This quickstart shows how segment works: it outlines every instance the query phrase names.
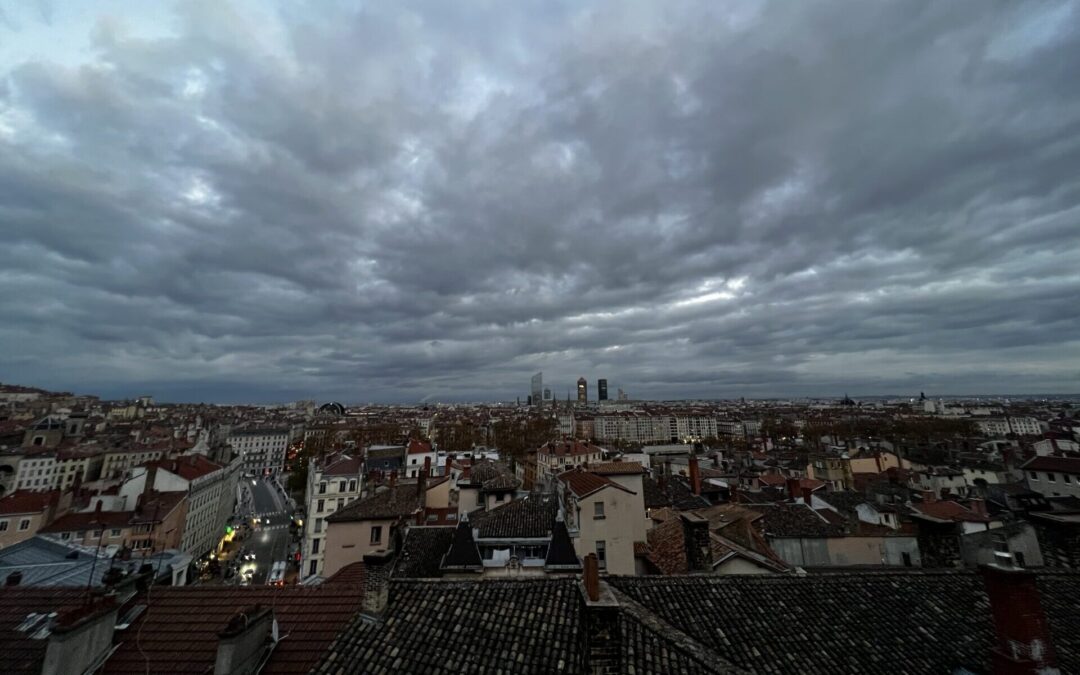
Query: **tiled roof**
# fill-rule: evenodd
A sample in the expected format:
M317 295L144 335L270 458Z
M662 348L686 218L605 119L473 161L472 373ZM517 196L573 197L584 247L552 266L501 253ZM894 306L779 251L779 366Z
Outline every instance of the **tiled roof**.
M552 441L544 444L537 450L541 454L546 454L558 457L569 456L575 456L587 454L602 453L602 448L583 441L575 440L564 440L560 441Z
M430 453L432 450L432 446L430 442L417 440L418 439L410 439L407 448L407 454L419 454Z
M504 538L508 539L523 538L539 538L548 537L554 525L558 510L556 499L551 495L531 494L523 498L514 500L487 511L481 511L470 514L470 524L479 531L479 538Z
M55 520L49 525L41 529L39 533L48 534L93 530L104 528L120 528L129 526L134 515L133 511L103 511L98 513L92 512L68 513Z
M708 500L698 495L694 495L686 480L681 477L676 476L665 478L662 487L657 479L646 476L643 480L644 499L646 508L670 507L680 510L686 510L706 507L710 505Z
M401 578L433 578L441 576L440 565L443 557L449 549L455 532L455 527L436 526L408 527L392 575Z
M645 469L639 462L625 461L617 461L597 464L588 466L588 471L595 474L607 476L614 475L624 475L645 474Z
M930 502L912 503L911 508L913 512L939 520L959 522L974 522L985 523L991 521L988 516L979 514L951 500L937 500Z
M867 499L862 493L851 491L840 491L838 492L820 492L814 496L819 498L835 508L839 511L846 513L854 512L857 506L867 503Z
M589 472L575 469L561 473L557 477L578 497L584 497L605 488L611 487L627 492L631 491L606 477Z
M416 482L404 482L380 491L373 495L358 499L343 507L326 518L327 522L348 522L366 520L384 520L413 515L422 505Z
M221 465L214 462L199 454L193 454L174 459L151 461L143 466L154 466L179 476L185 480L190 481L205 476L221 469Z
M44 614L80 604L85 595L85 589L18 587L0 589L0 652L3 656L4 673L36 675L40 672L49 639L32 639L33 629L29 633L17 630L32 613Z
M761 673L805 673L810 675L912 673L947 673L962 665L977 672L988 672L990 649L995 641L983 579L975 572L904 572L821 574L802 577L785 575L751 576L609 577L609 583L668 623L739 666ZM1080 672L1080 613L1075 611L1075 599L1080 591L1080 574L1038 574L1038 582L1062 672Z
M571 579L500 580L466 581L393 579L390 584L388 606L382 622L376 623L359 616L332 646L312 672L321 674L372 673L581 673L585 667L581 641L582 604L577 582Z
M360 457L355 457L343 455L327 466L323 471L323 477L338 476L354 476L363 472L363 459Z
M344 584L324 586L250 587L162 587L153 589L147 609L129 629L115 654L108 661L103 673L212 673L218 642L217 634L237 611L257 604L273 608L282 637L261 673L307 673L359 609L363 595L361 586Z
M621 673L653 673L657 674L676 673L738 673L743 671L720 659L709 649L683 632L664 622L632 600L616 591L620 609L618 621L620 648Z
M1037 456L1025 463L1022 468L1026 470L1032 470L1049 471L1074 474L1080 474L1080 458L1064 457Z
M363 583L366 571L366 569L363 562L354 562L344 566L331 576L323 581L323 585L331 584L358 585Z
M52 498L59 497L59 490L35 492L27 490L18 490L0 499L0 514L8 515L38 513L42 512Z
M768 536L791 537L839 537L845 534L844 527L827 521L808 506L801 504L773 503L775 504L760 504L750 505L752 510L758 511L762 514L764 531Z
M513 491L517 489L521 486L521 482L514 477L508 474L504 474L490 479L483 482L481 490L485 492L500 492Z
M554 525L545 561L545 567L552 569L581 569L581 563L577 555L565 524L560 518Z

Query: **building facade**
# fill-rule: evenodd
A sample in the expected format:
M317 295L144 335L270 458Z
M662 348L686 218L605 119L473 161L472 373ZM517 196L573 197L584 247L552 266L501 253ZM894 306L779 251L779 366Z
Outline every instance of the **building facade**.
M235 453L240 455L244 471L253 475L274 475L280 472L283 468L290 439L290 427L275 427L238 430L233 430L227 441Z

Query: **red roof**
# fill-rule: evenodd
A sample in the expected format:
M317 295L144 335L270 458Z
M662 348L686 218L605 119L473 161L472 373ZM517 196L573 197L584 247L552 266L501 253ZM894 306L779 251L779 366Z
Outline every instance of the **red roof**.
M1065 457L1038 456L1024 464L1022 468L1026 470L1036 470L1057 472L1073 474L1080 474L1080 458Z
M559 479L566 483L567 487L579 497L584 497L606 487L611 487L632 493L631 491L609 479L586 471L571 470L558 475Z
M361 473L363 466L363 459L359 457L343 456L330 463L324 470L322 476L353 476Z
M913 509L929 517L941 520L976 522L989 522L989 517L981 515L951 500L939 500L935 501L912 504Z
M4 587L0 592L0 652L3 656L5 674L40 673L48 640L30 638L34 631L29 634L16 630L33 613L45 614L79 604L84 597L85 589L26 587Z
M417 454L430 453L432 449L431 443L426 441L422 441L415 439L410 439L407 449L407 454Z
M153 466L177 475L187 481L191 481L209 474L221 469L221 465L213 462L198 453L173 459L164 459L147 462L142 465L148 467Z
M43 511L53 497L59 497L60 491L56 490L40 492L34 492L26 490L19 490L0 499L0 515L39 513Z
M542 453L558 456L591 454L603 452L600 447L584 442L577 440L564 440L562 441L554 441L546 443L538 449Z
M308 673L360 607L363 595L362 587L355 584L335 583L329 586L243 587L198 586L154 588L149 607L130 628L115 654L107 662L103 673L204 673L213 671L218 641L218 634L238 611L257 604L273 608L282 639L276 646L261 673Z
M103 511L69 512L41 530L43 534L91 530L105 527L116 528L141 523L160 522L186 498L187 493L183 491L155 492L141 505L141 511Z

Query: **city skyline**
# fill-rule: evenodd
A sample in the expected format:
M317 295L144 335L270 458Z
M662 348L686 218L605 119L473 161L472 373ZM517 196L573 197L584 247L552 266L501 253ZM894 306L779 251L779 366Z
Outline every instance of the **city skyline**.
M397 402L515 400L530 372L543 371L557 401L582 374L643 399L867 395L926 391L949 395L995 392L1070 393L1080 390L1080 278L1077 274L1080 94L1069 65L1080 60L1077 4L934 3L914 13L908 3L516 4L512 6L326 3L316 14L286 2L131 3L14 3L0 15L0 380L120 398L151 392L162 401L275 402L302 399Z

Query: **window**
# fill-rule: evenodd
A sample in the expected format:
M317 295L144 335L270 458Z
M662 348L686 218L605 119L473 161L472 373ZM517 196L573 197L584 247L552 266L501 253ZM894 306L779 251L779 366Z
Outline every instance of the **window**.
M372 526L371 531L370 544L377 544L381 543L382 526Z
M316 518L315 522L314 531L316 533L322 533L323 518Z
M324 510L325 506L325 500L320 498L317 502L316 508L316 512L321 512Z
M497 502L503 502L505 498L505 495L501 493L498 493L495 498Z
M94 530L92 536L95 538L101 538L103 535L103 530Z
M343 480L339 482L339 492L345 492L346 490L347 482Z
M605 519L604 507L604 503L602 501L594 502L594 519Z
M0 520L0 532L2 532L7 531L9 526L7 520Z
M1056 475L1053 473L1046 473L1048 482L1056 482Z
M319 494L325 494L327 489L327 483L325 482L321 482L319 486Z
M1063 474L1062 479L1063 477L1063 482L1067 484L1071 482L1071 477L1067 474Z
M341 509L343 507L344 503L344 498L338 498L336 501L336 507L337 509Z
M1036 471L1030 471L1029 474L1030 479L1034 480L1038 480L1038 476Z
M70 538L70 533L68 532L65 532L61 533L61 539L64 540L69 540Z
M596 549L596 555L599 569L606 569L606 541L598 540L595 545Z
M357 488L357 479L353 479L349 481L349 491L351 492L355 492Z
M902 555L903 563L904 567L912 567L912 561L911 554L903 551Z
M312 549L311 551L313 555L319 553L320 547L320 539L315 537L312 541Z
M309 563L309 575L315 575L317 572L317 565L318 561L312 559Z

